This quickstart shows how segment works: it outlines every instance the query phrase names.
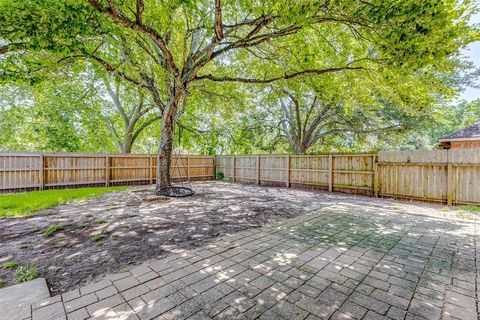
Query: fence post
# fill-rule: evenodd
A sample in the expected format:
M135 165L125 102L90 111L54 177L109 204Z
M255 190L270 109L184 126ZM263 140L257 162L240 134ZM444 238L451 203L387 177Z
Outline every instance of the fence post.
M42 190L43 190L45 185L44 178L44 154L40 154L40 159L39 176L39 189Z
M106 179L105 181L105 185L107 188L110 184L110 159L109 155L106 155L105 160L105 174Z
M329 155L328 174L328 188L329 192L332 192L333 190L333 155L331 154Z
M187 181L190 182L190 158L191 157L187 156Z
M149 159L149 169L148 167L149 180L150 184L153 184L153 158L150 154Z
M216 176L217 170L216 165L217 167L217 157L215 154L212 158L213 174L213 180L216 180Z
M256 159L256 184L259 185L260 185L260 156L257 156Z
M379 190L378 181L378 163L376 160L376 155L373 155L373 164L372 162L373 168L373 195L374 197L378 197Z
M233 156L233 161L232 159L233 165L233 169L232 178L233 182L235 182L236 170L236 158L237 157Z
M287 166L286 183L286 187L289 188L290 186L290 161L291 163L290 155L287 155Z
M447 205L449 206L453 205L453 197L454 189L453 191L454 186L453 175L453 166L451 162L450 161L450 150L447 150L447 181L446 179L447 184L446 189L447 187Z

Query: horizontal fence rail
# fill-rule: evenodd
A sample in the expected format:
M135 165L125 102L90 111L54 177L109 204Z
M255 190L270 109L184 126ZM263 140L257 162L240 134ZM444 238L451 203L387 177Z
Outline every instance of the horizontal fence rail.
M0 153L0 192L10 192L82 186L107 186L145 184L152 184L156 182L156 172L157 158L153 155L127 154L59 153ZM172 158L171 174L174 181L207 180L213 179L215 173L214 168L215 156L192 156L182 155Z
M448 150L393 152L381 152L377 154L340 154L318 155L269 155L247 156L216 156L216 172L222 172L229 180L260 185L272 185L290 187L296 187L361 194L372 196L390 197L439 202L450 204L480 204L480 150L470 149L454 149Z

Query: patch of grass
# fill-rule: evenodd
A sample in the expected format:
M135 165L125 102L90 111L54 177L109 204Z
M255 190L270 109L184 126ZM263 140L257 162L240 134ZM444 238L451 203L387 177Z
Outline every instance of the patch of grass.
M64 203L74 200L86 199L99 196L109 192L124 190L128 187L98 187L96 188L61 189L55 190L36 191L21 193L0 195L0 218L27 216L31 215L36 212L42 210Z
M99 219L94 222L97 224L104 224L108 222L107 220L103 219Z
M102 232L92 237L91 240L96 243L99 244L104 241L107 237L106 233Z
M57 232L62 230L63 228L63 226L57 224L49 226L45 231L44 231L42 235L45 237L49 237L56 233Z
M37 269L33 266L27 267L29 266L22 266L18 269L16 277L17 281L22 282L24 282L36 279L38 277L38 273Z
M480 213L480 206L470 205L463 205L465 206L460 206L459 209L470 212Z
M28 248L28 245L25 243L19 243L15 246L19 249L24 249Z
M16 262L12 261L8 262L7 262L3 264L2 269L6 270L9 269L13 269L17 267L19 265Z

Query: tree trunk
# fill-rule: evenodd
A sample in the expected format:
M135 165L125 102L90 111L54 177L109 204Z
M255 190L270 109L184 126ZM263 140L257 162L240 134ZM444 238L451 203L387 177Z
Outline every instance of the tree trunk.
M180 94L178 93L169 99L170 101L164 110L162 118L162 124L160 144L157 159L157 174L156 191L162 188L171 186L171 179L170 172L174 135L174 130L177 111L180 98Z
M126 132L121 147L121 153L124 154L130 154L132 151L133 143L134 141L132 132Z

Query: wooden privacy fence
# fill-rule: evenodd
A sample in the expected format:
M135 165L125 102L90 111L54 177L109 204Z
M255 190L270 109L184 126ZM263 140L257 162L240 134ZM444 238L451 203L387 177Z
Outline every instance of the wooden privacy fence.
M291 155L225 156L179 156L172 160L172 176L174 181L187 180L207 180L214 179L215 171L224 173L226 177L234 181L264 185L275 185L289 187L306 187L323 190L357 193L373 196L380 196L443 202L450 204L480 204L480 150L470 149L399 152L385 152L362 154ZM0 153L0 192L9 192L29 190L94 185L149 184L155 183L157 158L152 155L138 155L67 153Z
M480 149L453 149L447 150L400 152L380 152L378 156L378 194L382 196L390 196L402 198L443 202L450 204L480 204Z
M216 170L223 172L226 177L234 181L264 185L276 185L288 187L308 187L319 189L352 193L359 193L372 196L392 197L430 201L442 202L450 204L480 204L480 150L470 149L455 149L449 150L399 152L382 152L378 154L342 154L320 155L270 155L248 156L216 156Z
M155 182L157 161L156 156L133 154L128 155L118 154L55 153L0 153L0 192L7 192L80 186L136 184L151 184ZM214 156L182 156L173 157L171 172L174 181L187 180L208 180L214 178Z
M332 191L342 191L373 194L375 177L374 165L376 161L377 154L350 154L346 155L336 154L328 155L270 155L248 156L216 156L216 170L223 172L226 177L234 181L267 185L277 185L289 187L307 187Z

